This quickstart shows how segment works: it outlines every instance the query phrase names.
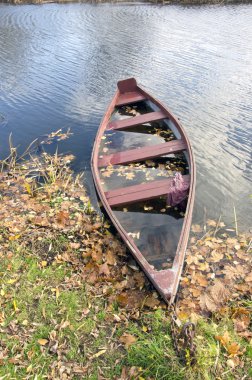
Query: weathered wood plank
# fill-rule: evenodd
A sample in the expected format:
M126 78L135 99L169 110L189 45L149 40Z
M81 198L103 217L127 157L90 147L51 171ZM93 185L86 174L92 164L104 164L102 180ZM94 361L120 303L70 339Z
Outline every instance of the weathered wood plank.
M126 105L132 103L138 102L139 101L146 100L146 96L142 94L141 93L136 91L131 91L133 92L129 92L121 94L118 98L115 105L118 106Z
M186 143L182 140L174 140L167 142L163 143L136 149L126 151L118 152L114 154L104 156L98 160L98 166L100 167L109 166L107 165L126 164L132 162L140 161L149 159L168 154L175 153L187 149Z
M159 197L159 196L163 196L168 194L172 184L173 177L167 179L158 181L154 181L150 182L118 189L113 190L105 192L105 196L110 206L117 206L137 202ZM190 184L190 175L183 176L184 181L188 184L188 188Z
M152 112L122 120L117 120L109 123L107 127L107 130L120 130L135 126L146 123L154 121L157 121L162 119L167 118L167 114L165 112L161 111L156 111L158 112Z

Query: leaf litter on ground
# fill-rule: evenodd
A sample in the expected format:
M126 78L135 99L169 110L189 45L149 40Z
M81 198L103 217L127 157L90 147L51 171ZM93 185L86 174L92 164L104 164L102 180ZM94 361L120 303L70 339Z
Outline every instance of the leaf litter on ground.
M74 177L69 167L72 156L51 156L44 153L39 157L35 157L0 173L1 210L0 241L0 290L1 294L0 329L2 336L0 344L0 376L15 372L16 378L29 378L39 373L49 379L95 378L100 379L156 379L157 367L164 378L170 378L171 372L178 379L207 378L205 373L213 371L213 363L217 362L210 378L215 378L228 370L234 378L238 378L248 366L247 351L252 338L250 317L251 311L251 237L244 235L230 237L226 232L216 235L217 222L208 221L209 233L200 239L203 229L198 225L192 226L193 234L188 252L177 304L177 313L183 323L190 319L196 322L198 329L196 340L202 352L198 352L199 359L208 365L204 367L186 368L187 374L176 359L169 333L169 315L165 304L154 290L136 264L128 261L130 257L121 241L112 235L107 224L94 212L87 197L80 177ZM208 351L201 346L202 335L209 336L208 325L211 332L212 344L216 349L219 341L221 359L216 355L210 360ZM157 355L148 351L154 341L160 342ZM141 355L141 351L145 352L145 360ZM170 359L167 363L166 354Z

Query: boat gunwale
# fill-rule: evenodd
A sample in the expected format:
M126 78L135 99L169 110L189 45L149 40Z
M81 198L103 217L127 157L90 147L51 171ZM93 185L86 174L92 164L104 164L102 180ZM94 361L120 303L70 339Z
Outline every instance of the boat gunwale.
M162 296L166 302L173 302L176 295L184 262L184 259L188 241L192 216L193 206L195 194L196 172L195 167L195 162L191 145L186 133L180 122L172 113L169 109L148 92L138 85L135 90L146 96L146 100L150 100L163 111L164 111L176 126L186 144L189 156L190 176L190 188L188 198L186 211L182 227L180 232L180 236L175 255L173 261L172 268L157 270L147 261L141 252L137 247L133 239L129 236L115 216L106 198L104 189L102 189L98 166L100 141L109 122L112 113L116 105L117 100L121 93L118 88L107 109L98 129L94 144L91 160L91 168L97 192L108 215L111 219L122 238L132 253L147 276ZM166 275L171 279L169 288L165 288L162 284Z

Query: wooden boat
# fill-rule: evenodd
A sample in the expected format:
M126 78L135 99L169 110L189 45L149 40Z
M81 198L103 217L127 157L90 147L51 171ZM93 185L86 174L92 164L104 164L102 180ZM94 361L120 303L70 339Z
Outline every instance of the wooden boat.
M188 240L192 215L195 192L195 165L192 150L188 139L180 123L169 110L137 84L134 78L118 81L118 88L108 108L100 125L94 144L92 155L92 171L95 185L101 201L115 227L142 269L166 302L172 302L176 294L183 266L186 248ZM178 187L175 180L178 179Z

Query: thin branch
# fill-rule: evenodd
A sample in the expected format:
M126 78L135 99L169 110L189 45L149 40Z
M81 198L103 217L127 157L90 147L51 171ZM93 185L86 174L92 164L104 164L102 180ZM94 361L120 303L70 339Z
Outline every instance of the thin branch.
M238 229L237 218L235 205L233 204L234 214L235 222L235 226L236 234L238 237Z

